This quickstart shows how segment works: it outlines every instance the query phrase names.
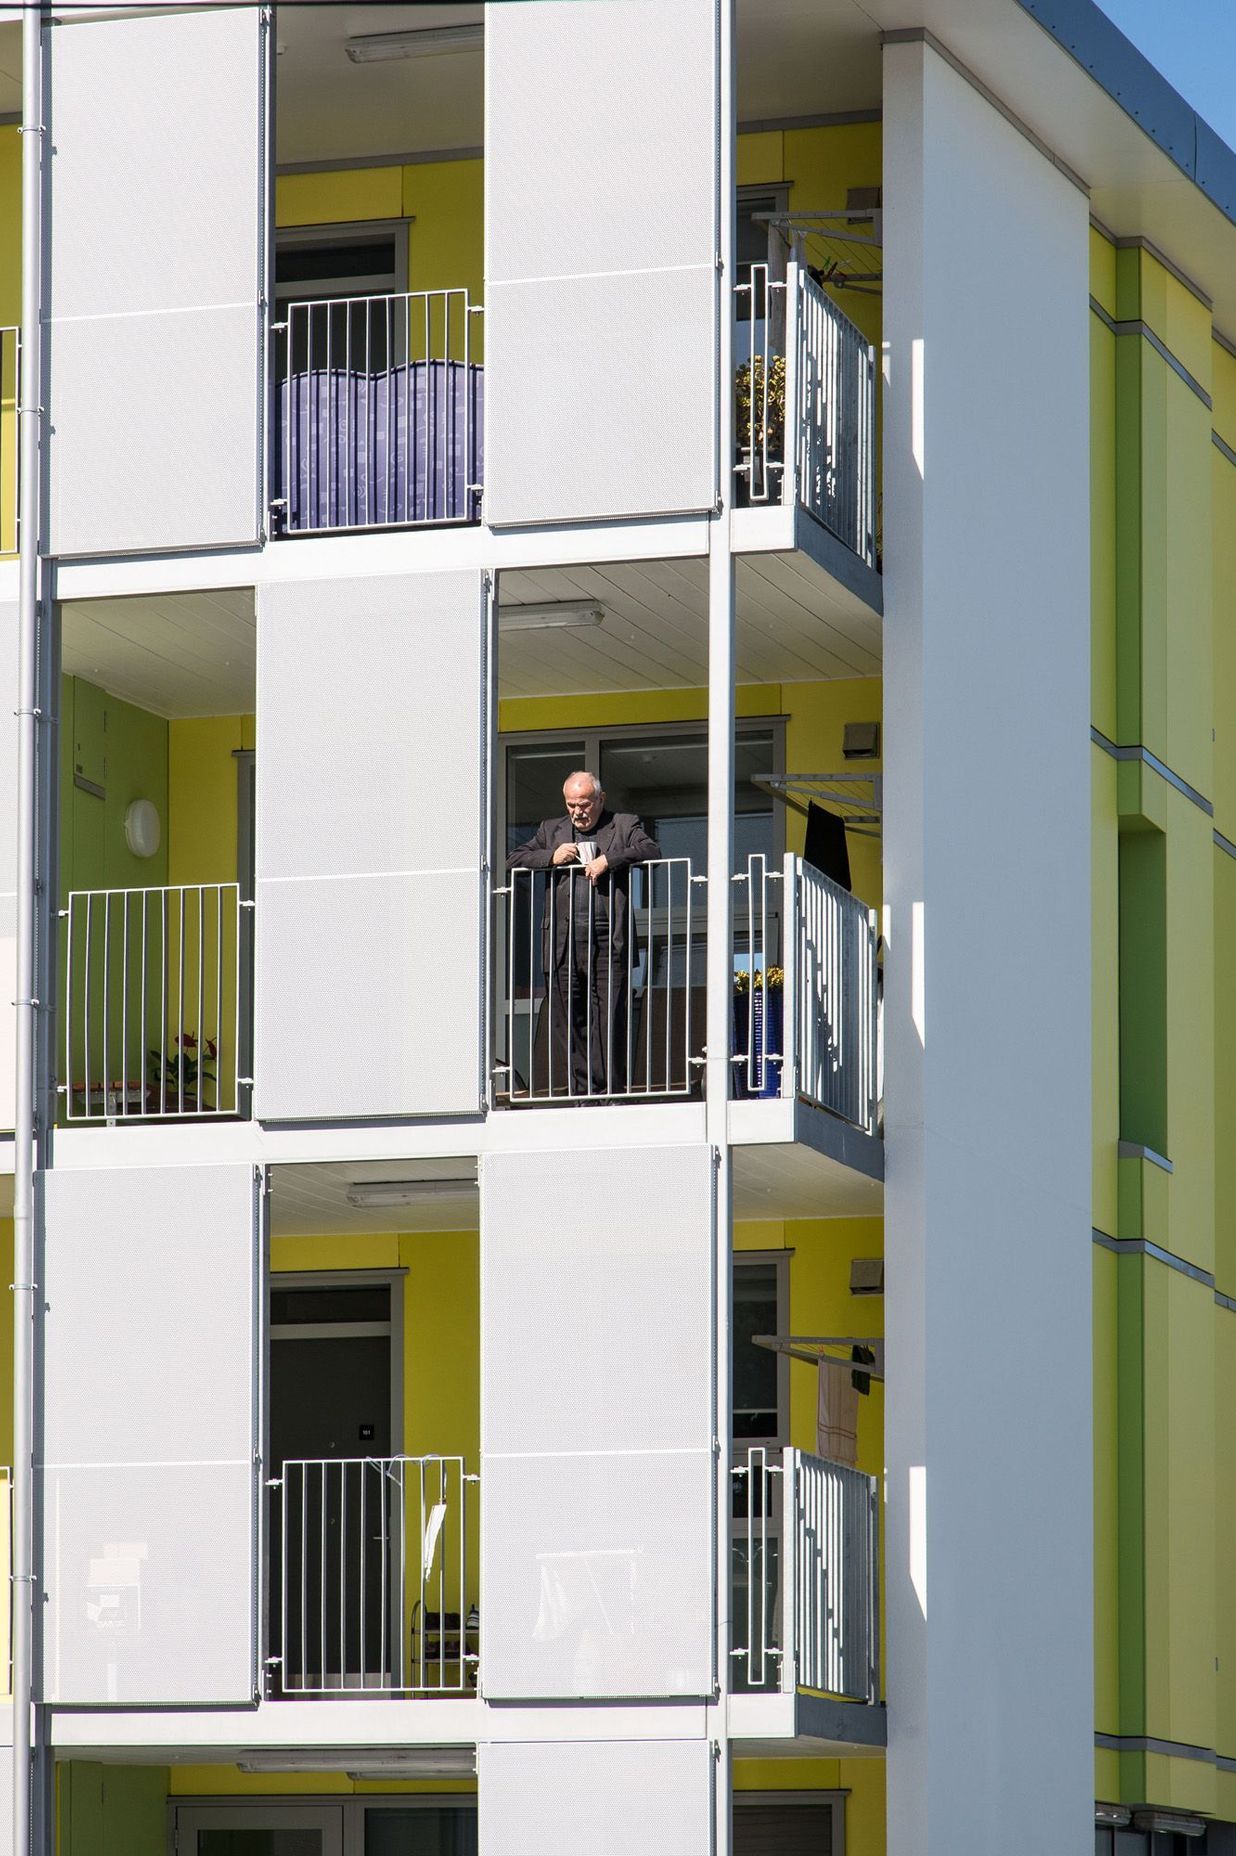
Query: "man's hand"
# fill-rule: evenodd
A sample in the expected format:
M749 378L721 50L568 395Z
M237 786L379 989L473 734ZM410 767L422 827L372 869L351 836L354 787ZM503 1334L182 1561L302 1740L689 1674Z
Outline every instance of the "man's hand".
M578 861L578 848L574 842L565 842L555 848L552 858L552 865L557 866Z
M595 885L599 879L609 868L607 857L602 853L585 866L585 873L589 881Z

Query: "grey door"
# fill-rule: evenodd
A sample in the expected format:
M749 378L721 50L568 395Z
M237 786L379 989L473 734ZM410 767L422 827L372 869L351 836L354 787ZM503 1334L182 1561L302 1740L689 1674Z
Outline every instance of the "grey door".
M383 1570L391 1520L391 1485L386 1466L393 1453L391 1284L282 1286L275 1280L271 1296L270 1455L279 1482L270 1518L271 1654L283 1658L277 1669L284 1694L351 1687L377 1681L390 1664L390 1606L384 1601Z

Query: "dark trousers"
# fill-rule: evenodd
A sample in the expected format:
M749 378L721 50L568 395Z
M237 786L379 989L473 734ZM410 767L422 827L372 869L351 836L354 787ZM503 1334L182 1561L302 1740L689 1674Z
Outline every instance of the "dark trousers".
M548 1082L552 1094L601 1097L625 1093L628 1077L628 1013L629 995L626 947L615 947L608 937L589 936L582 925L577 925L548 977L544 1008L549 1015Z

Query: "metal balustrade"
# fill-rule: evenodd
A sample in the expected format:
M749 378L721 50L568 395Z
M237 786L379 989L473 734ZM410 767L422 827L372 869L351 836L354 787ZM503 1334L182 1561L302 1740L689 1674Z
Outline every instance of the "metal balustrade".
M733 1092L740 1096L796 1096L835 1114L867 1133L877 1132L879 1109L878 924L875 911L791 853L780 871L770 871L762 854L749 857L747 872L736 877Z
M20 449L19 416L21 373L21 346L20 329L14 326L0 327L0 555L17 553L20 540L19 491L19 471Z
M732 1657L736 1686L750 1690L803 1688L869 1704L879 1699L879 1486L876 1477L800 1450L751 1446L732 1472L737 1490L734 1540L736 1569Z
M248 1006L242 959L241 909L237 883L71 893L62 917L63 1074L59 1085L65 1119L72 1122L232 1116L241 1112L241 1090L250 1080L240 1073Z
M622 919L612 882L594 888L579 865L566 864L551 871L516 869L497 892L504 1053L494 1067L498 1096L511 1104L684 1097L701 1092L705 1019L704 906L695 893L705 879L693 873L689 858L678 857L632 865L628 875L630 929Z
M480 306L460 288L290 303L274 329L276 383L273 510L283 534L479 521L483 463L483 368L480 364Z
M270 1523L272 1580L270 1669L272 1693L285 1697L362 1692L402 1696L468 1694L476 1692L479 1626L469 1545L473 1533L472 1492L479 1479L467 1473L462 1457L399 1457L287 1460L273 1482Z
M869 565L876 565L876 368L874 347L809 274L805 262L796 256L787 263L785 280L772 278L767 263L750 267L750 282L736 286L738 329L750 328L735 375L738 501L753 506L798 502Z

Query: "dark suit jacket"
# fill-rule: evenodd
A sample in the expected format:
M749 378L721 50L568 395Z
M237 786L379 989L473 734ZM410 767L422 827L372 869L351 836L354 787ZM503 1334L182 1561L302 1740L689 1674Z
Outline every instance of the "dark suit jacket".
M638 936L629 910L630 866L662 857L660 849L634 814L616 814L603 810L590 834L610 867L595 886L597 935L607 936L612 918L612 952L625 956L630 938L632 956L638 954ZM542 821L534 837L507 855L507 869L552 870L552 899L547 895L542 922L542 961L546 972L565 959L571 932L571 870L577 871L573 883L588 885L577 864L551 865L556 847L575 840L570 816ZM555 943L550 955L551 916Z

